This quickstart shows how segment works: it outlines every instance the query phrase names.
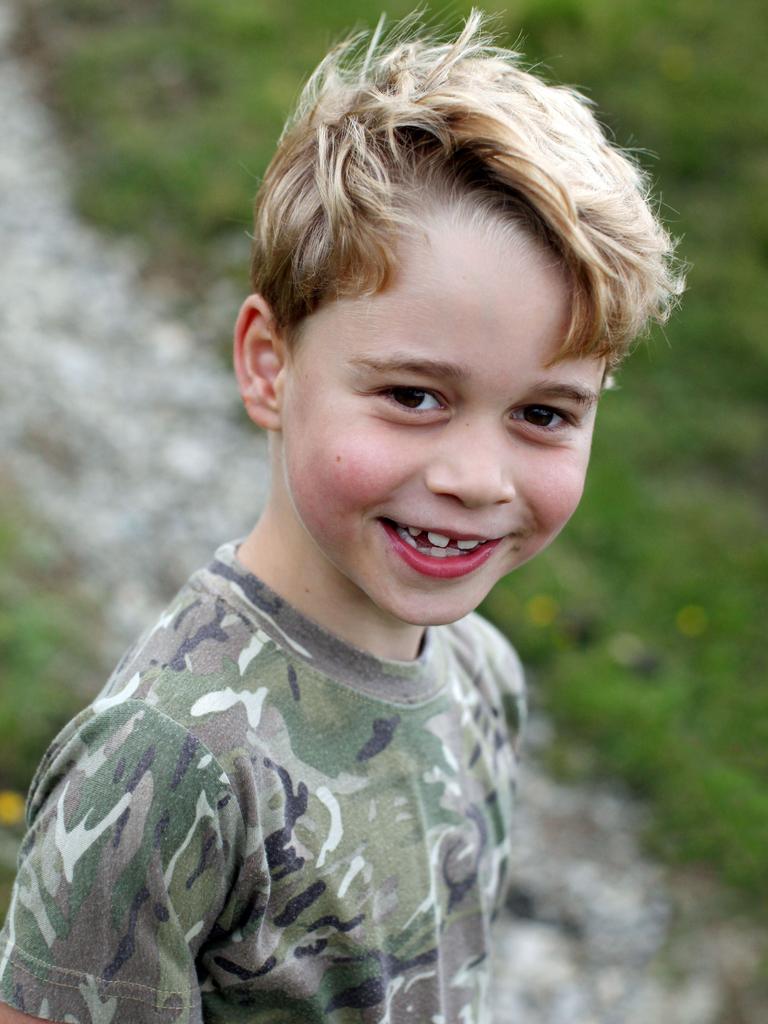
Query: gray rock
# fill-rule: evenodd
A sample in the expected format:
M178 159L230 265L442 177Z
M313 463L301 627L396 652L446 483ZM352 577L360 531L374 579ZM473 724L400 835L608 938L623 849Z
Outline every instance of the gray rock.
M114 651L128 643L194 568L209 558L218 542L246 533L260 511L266 487L266 444L261 432L245 427L234 382L207 340L191 324L174 321L161 299L141 284L139 259L131 246L108 242L80 223L73 214L67 184L71 173L46 112L36 101L33 73L8 54L13 7L0 7L0 122L3 126L0 160L0 232L2 236L2 272L0 276L0 334L4 367L0 376L0 468L17 481L34 513L48 523L77 558L83 578L97 587ZM247 239L243 236L243 259L247 259Z

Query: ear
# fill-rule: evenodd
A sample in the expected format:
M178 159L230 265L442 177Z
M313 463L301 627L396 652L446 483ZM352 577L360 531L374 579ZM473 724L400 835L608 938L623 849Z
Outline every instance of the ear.
M236 322L234 336L234 366L241 396L248 415L258 425L270 430L280 430L281 420L280 415L282 380L286 353L282 335L276 326L270 306L260 294L252 294L243 303Z

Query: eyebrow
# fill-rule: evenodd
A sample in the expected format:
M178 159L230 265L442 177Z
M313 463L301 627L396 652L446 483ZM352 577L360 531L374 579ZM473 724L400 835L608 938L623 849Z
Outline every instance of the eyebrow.
M374 357L361 356L352 358L351 362L353 366L385 374L402 372L425 376L438 377L451 380L458 380L466 378L470 372L467 366L446 361L421 358L414 358L406 354L393 353L391 357L383 359Z
M471 373L469 366L452 362L422 358L414 358L407 354L394 353L389 358L380 358L365 356L352 357L351 363L355 367L385 374L402 372L422 376L437 377L453 381L465 380ZM550 380L538 381L529 391L535 393L538 401L545 399L558 399L571 401L586 410L598 404L599 396L593 389L573 384L566 384Z
M544 398L549 398L569 400L586 409L590 408L598 403L599 395L590 388L569 384L564 384L546 380L538 383L532 390Z

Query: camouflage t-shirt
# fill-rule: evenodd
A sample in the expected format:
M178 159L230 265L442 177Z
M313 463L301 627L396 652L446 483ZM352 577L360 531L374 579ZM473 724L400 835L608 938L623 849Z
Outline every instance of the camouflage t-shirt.
M29 792L27 833L7 921L0 937L0 999L31 1015L80 1024L187 1022L275 1024L407 1022L425 1024L477 1024L488 1019L489 928L504 889L516 760L513 743L522 706L522 678L517 658L501 635L478 615L427 630L421 655L414 662L383 661L350 646L303 617L238 563L234 543L220 548L210 566L194 575L151 631L125 657L98 698L59 734L44 757Z

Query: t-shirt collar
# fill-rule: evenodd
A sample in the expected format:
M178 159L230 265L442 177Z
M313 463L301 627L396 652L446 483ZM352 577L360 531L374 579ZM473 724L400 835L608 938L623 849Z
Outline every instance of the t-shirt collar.
M199 575L205 578L199 580L252 621L268 636L319 673L371 697L398 704L422 703L437 694L446 685L446 673L435 628L426 628L419 657L410 661L382 659L353 645L301 613L244 566L236 556L240 541L233 541L222 545L216 552L213 561Z

